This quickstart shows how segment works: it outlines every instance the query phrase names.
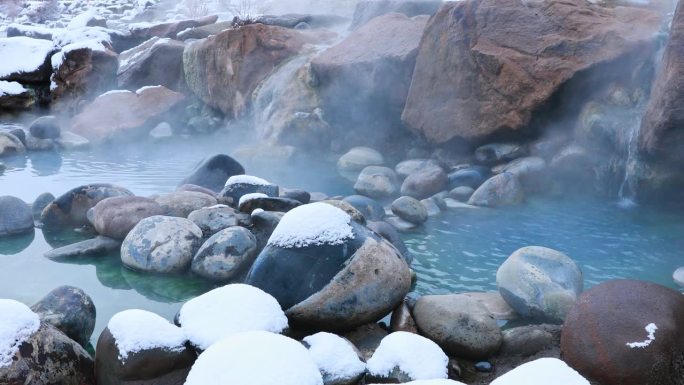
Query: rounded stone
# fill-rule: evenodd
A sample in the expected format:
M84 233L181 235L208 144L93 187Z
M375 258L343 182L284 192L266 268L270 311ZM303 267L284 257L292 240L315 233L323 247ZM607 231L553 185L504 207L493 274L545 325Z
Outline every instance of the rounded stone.
M55 116L44 116L35 120L30 124L29 129L30 134L34 137L40 139L56 139L60 137L61 131L60 124Z
M399 182L396 173L391 169L387 167L375 166L368 166L363 169L359 175L353 188L359 194L373 198L386 198L394 196L397 194L399 189L398 184Z
M436 167L440 167L438 163L431 159L408 159L410 160L405 160L399 163L395 166L395 170L399 177L404 178L412 174L420 172L424 170L429 169Z
M191 270L198 275L214 281L227 281L236 277L241 273L249 270L256 256L257 248L257 241L255 236L248 230L242 227L235 226L227 228L216 233L203 244L198 251L192 261L191 266Z
M269 197L279 197L279 187L268 182L262 179L251 176L238 175L228 179L224 188L219 192L218 197L224 197L231 198L236 207L239 203L240 199L243 195L250 194L259 193L267 195Z
M583 276L581 271L574 261L561 252L548 248L536 246L522 247L510 255L498 269L496 279L499 291L504 300L523 317L561 323L567 312L572 306L583 289Z
M448 180L447 176L443 169L439 167L430 167L407 176L402 185L400 191L401 195L413 197L417 199L425 199L444 190L447 186Z
M133 196L134 194L127 189L109 184L90 184L77 187L62 195L46 206L41 215L41 221L45 227L56 227L65 225L76 226L89 226L90 223L87 217L87 212L101 201L107 198L121 196Z
M42 322L49 323L67 335L67 336L85 347L89 342L95 327L96 315L96 308L91 298L82 289L71 286L62 286L53 290L30 308L40 316Z
M154 199L163 209L166 215L184 218L187 218L190 213L194 211L202 208L216 205L218 203L215 197L200 192L190 191L176 191L169 194L159 196Z
M228 155L222 154L218 154L210 157L202 161L189 176L184 179L180 184L192 184L207 188L216 192L220 191L229 177L246 173L244 167L237 161Z
M124 239L129 232L143 219L151 216L164 214L164 209L155 201L144 197L128 196L107 198L101 201L92 209L92 223L96 231L101 235L115 239Z
M507 162L517 158L519 158L527 154L526 148L516 143L491 143L478 147L475 151L475 157L478 162L482 164L491 165L503 162Z
M516 176L510 173L504 172L504 173L493 176L482 184L472 195L468 201L468 204L477 206L490 207L512 205L521 203L524 199L524 192L521 185Z
M342 173L353 172L359 172L368 166L380 166L384 164L384 158L379 152L371 148L365 147L354 147L338 159L337 166L338 170Z
M0 157L14 154L18 154L25 153L26 149L24 145L19 138L9 133L4 132L0 132Z
M463 186L475 189L477 188L486 181L490 174L489 170L481 167L465 167L451 172L448 174L449 188L452 189Z
M152 216L142 220L131 230L122 243L121 252L121 258L124 265L129 268L135 270L159 273L177 273L186 270L189 266L196 251L200 245L202 237L202 230L191 221L184 218L161 216Z
M51 193L47 192L41 194L36 198L31 207L34 219L39 220L42 212L46 206L56 199Z
M248 214L242 213L226 205L216 205L199 209L194 211L189 214L188 219L194 222L202 231L206 239L222 230L234 226L247 226L251 225L251 218Z
M395 227L386 222L382 221L371 221L373 222L368 222L367 227L371 230L375 232L387 240L400 252L410 267L413 259L412 255L404 243L401 237Z
M418 200L412 197L407 196L403 196L392 202L391 207L392 212L400 218L415 224L422 224L428 219L428 213L426 207Z
M243 196L239 203L239 211L246 213L250 213L257 209L261 209L267 211L287 212L294 208L299 206L302 204L300 201L288 198L280 197L256 196L245 200L246 196Z
M449 197L453 198L460 202L467 202L475 191L472 187L466 186L460 186L453 189L449 192Z
M34 228L33 218L31 209L25 202L18 198L10 196L2 196L0 199L0 237L24 233L30 231Z

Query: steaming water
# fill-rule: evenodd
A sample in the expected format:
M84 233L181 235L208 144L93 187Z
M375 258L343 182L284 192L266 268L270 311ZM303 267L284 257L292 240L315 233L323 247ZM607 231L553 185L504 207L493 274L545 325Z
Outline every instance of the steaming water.
M625 146L624 177L618 192L618 206L622 208L633 208L636 204L636 197L637 191L636 187L637 179L636 181L639 164L639 156L638 141L641 122L641 114L634 118L627 128L627 138Z
M673 287L671 273L682 263L681 252L684 248L684 215L639 207L626 211L600 201L566 201L539 199L511 208L451 212L431 219L421 232L404 237L415 258L414 266L419 276L417 291L423 294L495 289L495 272L502 261L517 248L529 245L541 245L561 250L576 260L583 270L587 287L611 278L641 278ZM46 234L38 230L33 234L0 241L0 298L12 298L31 304L59 285L74 285L82 288L94 299L98 313L95 337L115 312L130 308L148 309L171 319L184 301L213 288L211 284L190 276L158 276L135 273L122 267L117 254L83 259L69 263L58 263L42 257L45 251L89 237L72 231ZM217 152L231 153L239 141L231 138L209 136L192 138L192 147L184 137L158 144L141 143L129 146L63 154L33 153L26 157L2 159L10 168L0 175L0 195L15 195L29 202L46 190L58 195L80 184L98 182L109 182L124 186L141 196L172 191L181 179L188 174L200 159ZM352 193L349 183L336 175L333 162L316 158L289 163L279 162L270 164L241 159L249 173L264 177L283 186L324 192L331 195Z

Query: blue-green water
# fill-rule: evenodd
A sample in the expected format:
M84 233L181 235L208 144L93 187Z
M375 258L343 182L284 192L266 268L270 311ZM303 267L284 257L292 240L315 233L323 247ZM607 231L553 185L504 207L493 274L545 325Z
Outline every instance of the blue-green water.
M557 199L531 199L524 205L508 208L452 211L431 219L419 232L404 237L415 258L414 267L418 274L417 291L421 293L441 293L496 289L495 274L500 263L517 248L529 245L541 245L561 250L577 261L584 272L586 287L611 278L641 278L674 287L671 276L675 268L684 264L681 252L684 248L684 213L638 208L623 210L609 202L561 200ZM38 228L34 233L16 238L0 240L0 298L12 298L31 304L59 285L74 285L82 288L93 298L98 310L95 337L115 312L130 308L143 308L172 319L183 302L212 288L211 284L190 276L165 277L139 274L122 268L117 254L83 259L69 263L51 261L43 257L43 253L53 248L84 239L89 235L72 232L46 235ZM206 136L194 138L179 138L166 142L140 144L60 154L49 152L2 159L9 168L0 177L0 195L14 195L30 202L42 192L49 191L57 196L78 185L97 182L116 183L142 196L172 191L203 157L216 153L232 153L240 142L228 137ZM270 162L259 159L244 159L237 156L249 173L260 176L286 187L318 191L333 195L352 193L351 184L337 175L332 161L319 156L289 163L280 161Z

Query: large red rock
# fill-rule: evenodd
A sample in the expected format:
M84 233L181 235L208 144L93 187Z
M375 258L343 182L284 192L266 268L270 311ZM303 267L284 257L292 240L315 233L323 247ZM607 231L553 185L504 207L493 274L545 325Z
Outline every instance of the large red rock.
M161 85L173 90L180 90L183 86L183 53L185 46L183 42L167 38L159 38L155 37L132 49L122 52L119 57L119 68L117 74L117 80L120 88L134 90L144 86Z
M404 122L433 142L444 143L454 138L479 139L495 134L503 134L526 128L536 110L543 106L565 84L582 71L606 69L617 60L652 51L661 20L659 13L646 9L621 6L605 7L582 0L551 0L542 2L511 0L467 0L459 2L448 2L430 19L422 39L411 86L403 116Z
M561 334L561 353L564 360L583 375L603 385L684 385L684 296L676 291L650 282L630 280L615 280L603 283L584 292L567 315Z

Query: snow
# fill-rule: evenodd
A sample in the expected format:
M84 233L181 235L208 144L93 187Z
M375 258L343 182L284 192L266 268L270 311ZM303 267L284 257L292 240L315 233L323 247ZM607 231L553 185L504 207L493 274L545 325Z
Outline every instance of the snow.
M574 385L591 385L588 381L564 362L555 358L542 358L521 365L493 381L490 385L547 385L551 384Z
M208 348L213 344L223 338L237 333L249 331L265 331L279 333L288 327L287 318L275 298L256 287L244 284L231 284L210 291L185 303L182 307L179 314L179 321L189 340L196 346L203 350Z
M396 366L413 380L445 379L448 375L447 369L449 358L435 342L416 334L405 332L395 332L390 334L383 339L373 355L367 362L368 371L375 376L389 376Z
M244 203L250 200L261 198L268 198L268 195L261 193L251 193L243 195L242 195L239 200L238 207L242 206L243 204Z
M118 94L133 94L131 91L127 90L110 90L98 96L98 97L102 97L107 95Z
M109 31L107 29L100 27L85 27L73 29L65 30L53 36L53 42L56 47L61 47L64 51L67 45L83 43L88 41L92 41L94 42L89 44L93 45L97 43L104 48L104 43L111 44L111 39Z
M25 72L26 73L33 72L42 66L48 55L53 49L53 45L51 41L26 37L11 37L9 38L0 38L0 55L3 59L0 62L0 77L5 77L12 74Z
M303 341L309 345L309 352L319 369L325 376L331 380L339 380L356 378L365 372L366 366L359 358L351 343L345 339L331 333L321 332L304 338Z
M154 86L146 86L142 87L135 91L136 95L140 95L146 91L149 90L159 88L164 86L158 85Z
M312 245L339 245L354 237L351 225L351 217L341 209L325 203L319 202L296 207L285 214L273 232L267 244L285 248L305 247Z
M105 51L106 49L103 43L97 40L84 40L84 41L72 43L67 45L63 46L61 51L54 54L51 58L51 64L54 70L56 70L60 67L64 60L66 54L72 51L80 49L89 49L93 51Z
M32 311L29 307L19 302L8 299L0 299L0 368L11 365L13 361L12 359L17 352L20 345L39 329L40 325L40 321L39 316Z
M271 183L261 178L255 176L247 175L236 175L228 178L225 184L227 186L237 184L246 184L251 185L264 186L271 185Z
M130 309L115 314L110 320L107 327L114 338L119 352L119 360L126 360L129 354L138 352L150 349L161 348L176 352L182 351L187 340L182 330L157 314L147 311L136 309Z
M452 380L444 379L437 379L435 380L420 380L408 382L403 384L404 385L466 385L464 383ZM382 385L380 384L368 384L371 385ZM527 384L523 383L519 385L525 385Z
M23 93L27 91L20 83L16 82L0 81L0 96L7 95L18 95Z
M8 26L8 28L13 28L21 32L24 36L31 37L35 37L35 35L51 35L61 31L48 28L41 26L29 25L25 25L13 23Z
M654 323L650 323L644 328L648 334L647 339L641 342L635 342L627 343L625 344L631 348L645 348L651 344L655 339L655 333L658 328Z
M74 17L68 24L67 29L76 29L80 28L87 27L88 22L98 15L97 14L94 9L90 9Z
M303 345L292 339L284 336L262 331L255 331L236 334L226 338L215 344L200 355L191 369L184 385L323 385L322 377L316 365Z

